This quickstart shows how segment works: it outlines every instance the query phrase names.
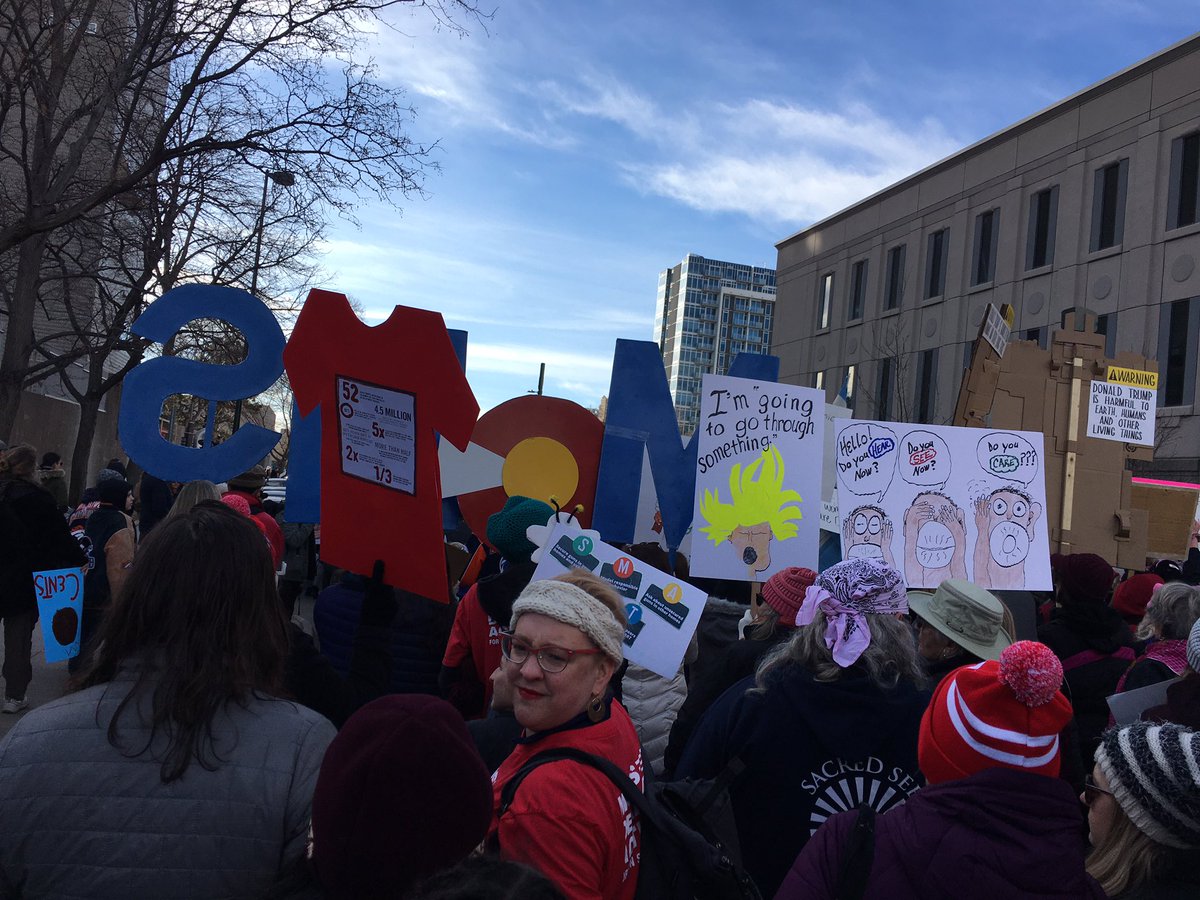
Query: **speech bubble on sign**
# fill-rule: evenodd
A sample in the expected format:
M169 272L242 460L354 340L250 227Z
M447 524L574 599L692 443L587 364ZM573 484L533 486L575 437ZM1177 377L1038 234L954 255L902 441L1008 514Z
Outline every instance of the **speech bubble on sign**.
M873 423L848 422L838 432L835 449L835 462L839 487L859 496L880 500L889 488L896 469L898 450L896 435L893 431Z
M949 448L941 437L929 431L917 430L908 433L901 439L899 448L897 466L903 480L911 484L931 488L942 488L951 475L951 461Z
M988 474L1026 485L1030 484L1038 475L1040 463L1040 451L1027 440L1019 435L1005 432L991 432L980 439L977 446L977 458L980 465Z

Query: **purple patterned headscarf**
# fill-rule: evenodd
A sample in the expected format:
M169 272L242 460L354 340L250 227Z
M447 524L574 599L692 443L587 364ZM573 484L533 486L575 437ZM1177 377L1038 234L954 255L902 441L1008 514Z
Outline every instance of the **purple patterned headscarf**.
M851 666L870 644L871 634L865 616L869 614L894 614L908 612L905 580L899 571L878 560L867 558L845 560L823 571L812 586L808 588L796 618L797 626L812 624L818 610L825 613L827 626L824 637L836 663L843 668Z

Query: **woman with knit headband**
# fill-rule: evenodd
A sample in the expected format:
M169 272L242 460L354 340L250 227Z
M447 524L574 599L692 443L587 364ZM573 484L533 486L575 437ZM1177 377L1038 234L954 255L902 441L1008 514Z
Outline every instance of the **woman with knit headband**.
M504 857L534 866L552 880L569 899L633 900L641 851L636 817L615 786L599 771L569 759L538 765L525 776L506 807L502 803L505 786L536 754L569 746L609 760L640 785L644 768L637 733L625 709L611 696L610 681L623 660L622 645L626 623L623 602L613 589L589 573L579 570L550 579L530 583L513 604L511 628L501 639L503 676L513 689L514 714L526 731L493 778L495 812L488 840Z
M917 730L929 695L919 687L924 678L909 627L898 615L908 612L904 576L878 559L853 559L828 568L803 592L803 600L786 614L796 631L761 663L756 676L731 687L707 713L688 743L676 774L680 777L716 777L735 756L748 766L730 791L745 867L765 898L774 895L799 850L827 817L866 802L881 812L901 803L922 785L917 763Z

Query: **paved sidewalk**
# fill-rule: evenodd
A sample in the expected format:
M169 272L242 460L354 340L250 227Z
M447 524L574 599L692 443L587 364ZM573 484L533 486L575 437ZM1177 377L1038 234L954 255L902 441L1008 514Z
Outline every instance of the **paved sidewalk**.
M30 704L26 710L14 715L0 714L0 737L4 736L12 726L31 710L64 694L68 678L67 663L47 663L44 656L40 621L34 630L32 651L33 679L26 694Z

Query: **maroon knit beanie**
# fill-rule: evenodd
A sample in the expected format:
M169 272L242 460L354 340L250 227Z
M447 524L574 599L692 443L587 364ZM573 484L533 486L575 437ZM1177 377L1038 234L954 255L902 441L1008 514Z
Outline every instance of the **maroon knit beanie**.
M1150 573L1135 574L1117 586L1114 592L1112 607L1132 624L1139 623L1153 594L1155 587L1164 583L1160 576Z
M483 840L491 820L492 806L491 778L460 716L446 701L428 695L390 695L373 701L352 715L326 750L312 802L313 865L328 898L400 897L415 882L460 862Z
M779 614L779 624L791 628L796 627L796 615L804 599L808 587L812 586L818 576L816 572L810 569L801 567L789 567L778 572L765 583L762 590L762 600Z
M1066 601L1073 603L1103 603L1107 602L1116 574L1109 563L1096 554L1079 553L1068 555L1062 560L1057 570L1059 582L1067 594Z

